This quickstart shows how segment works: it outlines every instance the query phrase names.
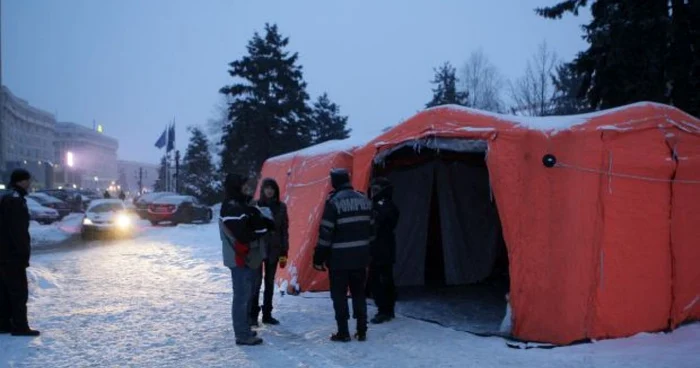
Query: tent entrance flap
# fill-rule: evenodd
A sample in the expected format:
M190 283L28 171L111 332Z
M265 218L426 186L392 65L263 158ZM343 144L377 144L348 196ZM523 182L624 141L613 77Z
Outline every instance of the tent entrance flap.
M408 141L383 159L381 165L375 165L374 174L386 176L394 186L394 200L400 211L400 217L396 232L397 236L395 279L398 286L423 286L428 281L445 285L465 285L482 281L490 277L498 259L507 258L497 210L492 196L485 159L485 152L458 152L425 148L416 151L415 146ZM459 146L478 147L477 144Z
M508 259L497 209L491 191L485 157L486 144L482 145L482 150L461 152L417 146L408 142L383 157L374 167L373 176L386 176L394 186L394 200L401 213L396 231L397 242L394 272L400 298L397 307L400 313L417 318L423 318L470 332L487 333L497 332L506 310L505 296L509 288ZM479 144L465 144L460 147L479 147Z

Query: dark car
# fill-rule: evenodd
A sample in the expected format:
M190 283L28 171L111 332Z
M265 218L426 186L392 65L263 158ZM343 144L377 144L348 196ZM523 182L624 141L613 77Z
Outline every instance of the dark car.
M38 193L43 193L59 199L63 201L68 204L74 212L83 212L89 205L92 199L80 194L77 190L57 189L51 189L47 190L36 191Z
M59 219L62 219L72 212L69 204L59 199L45 193L34 192L27 196L33 199L40 204L45 207L51 208L57 211L59 215Z
M150 192L142 195L134 200L134 204L135 210L139 217L143 219L147 219L149 206L156 200L163 197L170 196L177 196L177 193L167 192Z
M167 196L155 200L149 205L147 218L154 226L162 222L169 222L172 224L185 223L202 222L207 223L211 222L213 215L212 209L209 207L200 203L195 197L179 195Z

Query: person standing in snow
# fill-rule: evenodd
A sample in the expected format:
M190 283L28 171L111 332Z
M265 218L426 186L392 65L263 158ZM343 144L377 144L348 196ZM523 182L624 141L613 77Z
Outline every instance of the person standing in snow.
M28 283L26 270L29 266L31 251L31 246L29 230L30 218L29 212L25 198L31 183L31 175L27 170L17 169L11 173L10 191L0 199L0 333L10 333L14 336L39 336L40 332L29 328L27 313L28 291Z
M104 199L111 199L111 195L110 195L109 191L105 190L105 192L103 194Z
M384 323L394 318L395 292L393 269L396 249L395 230L399 217L399 210L392 200L393 188L391 182L383 177L378 177L371 183L371 198L373 202L373 212L375 228L375 237L370 245L371 259L369 271L369 280L371 292L378 308L378 314L370 321L374 324Z
M244 189L249 189L246 184L247 178L234 174L229 174L224 180L225 198L221 208L219 225L224 265L231 269L233 288L232 319L237 345L260 345L263 341L251 328L249 321L251 293L255 274L260 266L264 257L263 251L259 239L267 233L269 229L274 229L274 223L264 219L259 209L252 204L252 198L244 193Z
M330 174L333 190L326 202L319 231L319 237L313 258L313 267L319 271L329 270L330 288L338 331L330 337L332 341L347 342L351 340L348 325L349 315L347 297L348 287L352 297L353 315L357 322L356 338L361 341L366 341L367 322L366 297L365 293L366 271L370 256L370 241L373 233L372 210L372 203L366 196L354 190L350 182L349 172L344 169L333 169Z
M125 201L126 199L126 195L124 191L122 191L124 190L120 191L119 198L121 201Z
M264 324L278 325L279 321L272 317L275 273L278 265L282 268L286 267L289 244L287 205L280 200L280 192L278 184L274 179L265 178L261 186L261 195L257 203L259 208L269 209L275 224L274 230L269 232L263 239L266 257L256 276L253 288L251 303L251 325L258 326L258 316L261 310L263 315L262 320ZM264 285L263 304L261 309L259 303L260 289L264 279Z

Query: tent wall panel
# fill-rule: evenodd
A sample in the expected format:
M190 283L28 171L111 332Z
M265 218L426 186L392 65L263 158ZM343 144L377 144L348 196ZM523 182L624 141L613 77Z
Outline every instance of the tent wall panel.
M674 269L673 291L674 301L672 312L672 324L674 328L686 320L700 320L700 204L700 185L675 182L672 189L673 208L671 228L672 238L672 250ZM700 135L693 135L676 131L677 140L676 147L678 161L675 179L684 180L700 181Z
M529 132L522 137L500 134L489 148L488 165L504 235L509 254L511 278L511 301L514 317L514 334L528 340L567 343L585 338L595 268L592 249L596 242L596 228L600 226L598 211L598 176L564 168L545 168L541 158L548 153L554 154L561 162L573 162L590 167L598 167L601 163L601 146L599 136L595 134L583 135L563 132L550 139L537 132Z
M667 327L671 305L671 267L670 246L671 182L653 181L618 177L615 173L671 180L675 167L670 159L670 151L663 138L661 130L653 129L628 133L606 132L604 142L608 158L607 172L613 175L603 176L603 240L598 258L599 268L596 291L595 320L590 337L597 338L631 335L641 330L650 331L662 330Z

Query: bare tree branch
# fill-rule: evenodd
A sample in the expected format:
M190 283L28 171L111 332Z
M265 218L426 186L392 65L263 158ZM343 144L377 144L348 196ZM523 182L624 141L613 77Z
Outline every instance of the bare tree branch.
M495 112L504 112L504 106L502 98L503 79L495 65L494 66L481 49L479 49L471 54L468 60L463 67L461 73L460 83L464 92L468 93L467 106L472 108Z
M527 63L524 75L514 83L510 83L510 94L515 106L511 109L513 113L521 115L538 116L552 115L556 89L552 81L554 75L559 64L556 53L549 48L546 42L542 42L539 46L537 51Z

